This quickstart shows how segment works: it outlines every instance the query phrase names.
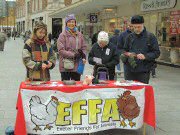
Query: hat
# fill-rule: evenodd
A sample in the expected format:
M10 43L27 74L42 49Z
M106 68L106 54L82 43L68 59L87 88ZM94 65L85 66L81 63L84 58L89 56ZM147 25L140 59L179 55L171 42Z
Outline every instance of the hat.
M41 21L35 23L35 27L33 28L37 29L42 28L47 29L47 25L45 24Z
M67 16L66 15L65 22L66 23L70 20L75 20L76 22L76 18L74 14L71 14Z
M137 15L133 16L131 19L131 23L134 24L140 24L144 23L144 19L143 16Z
M114 34L118 35L120 32L120 30L119 29L115 29L114 32Z
M109 38L108 33L104 32L106 31L101 31L100 33L99 31L98 37L98 41L105 41L109 42Z
M45 24L41 21L37 22L36 21L35 26L33 31L35 34L37 30L42 28L46 30L47 32L47 25Z

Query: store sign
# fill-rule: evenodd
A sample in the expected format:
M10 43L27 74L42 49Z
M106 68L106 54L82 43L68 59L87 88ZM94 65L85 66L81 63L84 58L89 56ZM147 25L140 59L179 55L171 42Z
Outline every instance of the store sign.
M97 23L98 19L98 16L93 14L91 14L90 17L90 23Z
M141 5L141 11L149 11L153 10L166 9L175 7L175 6L177 2L177 0L146 0L142 2Z
M176 11L172 11L170 14L170 34L173 35L180 34L180 23L179 25L180 17L180 10Z

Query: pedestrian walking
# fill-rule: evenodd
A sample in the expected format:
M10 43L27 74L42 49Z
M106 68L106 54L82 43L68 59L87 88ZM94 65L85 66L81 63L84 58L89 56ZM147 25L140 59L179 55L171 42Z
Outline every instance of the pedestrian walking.
M51 44L52 37L52 34L50 33L49 32L48 37Z
M72 14L70 15L68 15L65 19L66 26L65 31L64 31L60 34L58 39L57 41L57 45L59 53L59 68L61 75L61 80L72 80L79 81L82 74L78 73L78 63L82 60L84 65L86 62L86 50L87 46L85 42L84 38L81 32L78 31L77 27L76 23L77 24L75 16Z
M152 78L156 78L156 73L157 63L156 61L152 67L152 71L151 72Z
M97 41L98 35L100 31L99 31L95 33L94 32L92 39L92 44L93 46L96 42L97 44Z
M49 70L54 68L55 66L56 61L55 54L51 46L47 36L47 25L42 22L37 22L34 28L33 33L31 38L26 41L24 47L22 55L23 61L27 71L26 80L29 81L49 81L50 79L50 74Z
M155 59L159 57L160 53L158 43L156 38L153 33L148 32L144 26L144 20L143 16L136 15L131 18L131 24L132 22L134 28L134 32L130 34L129 35L126 40L121 56L123 63L124 61L125 69L125 79L128 80L134 80L142 82L148 84L149 82L150 76L150 72L155 63Z
M7 39L7 38L6 34L5 34L1 32L0 33L0 51L4 51L4 46L5 42Z
M98 35L98 39L97 43L94 44L89 54L88 58L89 64L94 65L94 71L93 75L95 76L95 74L97 71L98 67L104 67L108 69L109 76L109 80L114 80L115 74L115 67L119 62L119 56L115 45L109 42L109 38L108 33L104 32L106 31L101 31Z

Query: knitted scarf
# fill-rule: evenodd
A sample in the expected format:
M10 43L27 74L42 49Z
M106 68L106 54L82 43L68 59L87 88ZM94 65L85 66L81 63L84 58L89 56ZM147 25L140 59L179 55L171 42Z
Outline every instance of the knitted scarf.
M70 29L70 28L66 26L66 31L70 32L73 36L76 36L77 34L77 27L75 27L72 29Z
M45 45L46 43L43 37L43 39L37 39L39 38L33 40L35 41L35 42L40 45Z

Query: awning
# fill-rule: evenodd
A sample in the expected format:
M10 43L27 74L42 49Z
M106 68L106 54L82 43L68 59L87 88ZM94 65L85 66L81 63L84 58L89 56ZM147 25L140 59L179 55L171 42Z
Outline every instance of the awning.
M73 14L72 13L76 15L83 13L95 13L101 11L106 8L112 8L117 6L120 5L126 1L127 0L83 0L83 1L75 3L69 6L59 9L56 11L49 14L50 17L54 18L58 17L63 18L69 14Z

